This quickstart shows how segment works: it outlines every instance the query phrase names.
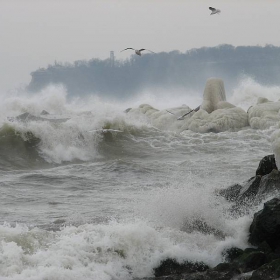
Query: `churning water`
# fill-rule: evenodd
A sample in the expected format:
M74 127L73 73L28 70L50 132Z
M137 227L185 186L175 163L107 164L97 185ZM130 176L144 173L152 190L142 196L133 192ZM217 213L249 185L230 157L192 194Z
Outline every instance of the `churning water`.
M186 260L203 261L211 266L223 261L223 250L232 246L246 248L248 231L254 209L251 213L233 217L228 213L229 203L216 195L214 191L236 183L241 183L253 176L260 160L266 155L273 153L269 138L275 129L257 130L247 127L236 132L206 133L196 133L188 130L182 131L156 128L147 119L126 114L124 110L138 102L123 104L105 102L97 98L79 99L69 102L62 87L48 89L34 96L24 95L3 98L0 109L0 193L0 279L70 279L125 280L153 275L153 270L165 258L175 258L178 262ZM265 92L271 100L280 98L278 88L265 88L248 80L235 89L229 101L246 109ZM38 117L44 109L52 115L52 121L36 119L25 120L12 118L26 112ZM176 100L166 96L163 104L158 101L160 107L175 105ZM205 222L213 231L204 230L195 226L197 220ZM200 98L186 95L185 105L194 103ZM157 109L157 99L146 95L142 103L151 101ZM102 128L121 130L122 132L101 133Z

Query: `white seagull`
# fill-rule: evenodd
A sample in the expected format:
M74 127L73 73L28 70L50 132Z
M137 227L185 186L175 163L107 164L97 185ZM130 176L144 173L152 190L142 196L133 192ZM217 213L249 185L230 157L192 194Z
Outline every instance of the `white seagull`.
M221 10L211 7L208 8L212 11L210 15L217 14L218 14L222 11Z
M133 48L127 48L123 50L120 52L127 50L129 50L130 49L135 51L135 54L141 56L141 52L145 50L149 51L150 52L155 53L153 51L146 49L141 49L137 50Z
M177 120L182 120L189 114L194 111L195 112L197 112L200 108L200 106L196 107L198 108L193 109L190 111L177 118ZM175 114L167 110L166 110L168 113L176 116Z

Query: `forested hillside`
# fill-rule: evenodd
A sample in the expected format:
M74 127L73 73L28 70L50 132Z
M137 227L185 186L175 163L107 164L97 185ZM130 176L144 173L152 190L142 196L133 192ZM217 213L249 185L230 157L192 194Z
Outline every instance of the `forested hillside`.
M280 85L280 48L268 44L264 47L256 46L242 46L234 47L230 45L221 45L216 47L205 47L197 49L192 49L183 53L178 51L155 53L148 53L141 56L132 55L131 58L123 61L115 60L113 64L111 59L102 60L94 58L88 61L76 61L70 65L70 63L49 65L47 68L37 70L31 73L32 78L30 83L27 88L30 91L37 91L50 84L64 84L70 96L96 93L102 96L126 97L145 89L155 88L176 88L203 89L207 78L212 77L218 77L223 79L228 88L235 85L242 76L247 75L254 78L260 83L272 85Z

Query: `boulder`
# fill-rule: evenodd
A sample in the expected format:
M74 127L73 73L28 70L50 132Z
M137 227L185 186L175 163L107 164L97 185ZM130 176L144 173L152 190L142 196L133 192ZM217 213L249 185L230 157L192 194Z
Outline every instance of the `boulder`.
M259 250L250 248L248 248L244 250L244 253L234 260L233 264L231 264L232 266L237 268L240 272L245 273L256 269L260 267L264 264L266 263L266 258L265 253Z
M226 263L230 263L231 262L243 254L244 251L242 249L235 247L234 247L224 250L222 254L224 258Z
M277 171L276 161L275 163L275 158L274 154L266 156L260 161L260 162L258 167L256 171L256 176L263 176L269 174L272 170L276 169Z
M249 238L249 242L253 245L258 246L265 241L270 247L276 253L280 252L280 198L274 198L264 204L264 208L260 211L255 214L254 218L249 230L250 234Z
M262 179L258 176L254 177L252 177L242 188L238 196L238 200L243 201L254 198L257 194L258 193L261 180Z
M225 189L220 190L216 193L223 197L227 200L231 202L235 202L232 209L239 211L243 211L241 206L247 207L258 203L267 197L275 194L280 191L280 173L277 169L274 155L268 155L263 158L260 162L258 167L256 171L256 176L251 178L243 184L235 184Z
M276 259L276 260L262 266L253 272L251 277L250 280L274 280L279 279L280 275L280 259Z
M170 275L177 274L190 273L205 271L209 268L207 265L201 262L200 263L196 262L189 262L187 261L183 263L178 263L176 260L172 259L167 259L163 261L162 261L159 267L157 267L154 271L155 277L165 276Z
M263 197L268 194L270 195L279 193L280 189L280 173L279 171L274 169L274 170L267 175L263 176L261 179L259 187L258 194L261 197Z

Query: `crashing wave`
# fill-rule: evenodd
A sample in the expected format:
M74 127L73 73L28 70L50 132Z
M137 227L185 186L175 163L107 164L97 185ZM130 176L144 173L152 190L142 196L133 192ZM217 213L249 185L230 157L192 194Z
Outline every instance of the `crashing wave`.
M70 119L70 118L67 117L67 118L55 115L50 115L47 111L43 110L40 115L41 116L36 116L31 114L27 112L24 113L15 117L8 117L8 120L12 122L17 121L21 122L36 121L46 121L55 122L57 123L64 122ZM42 116L44 117L41 117Z

